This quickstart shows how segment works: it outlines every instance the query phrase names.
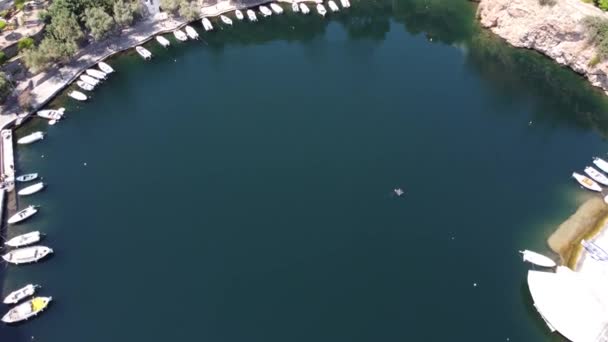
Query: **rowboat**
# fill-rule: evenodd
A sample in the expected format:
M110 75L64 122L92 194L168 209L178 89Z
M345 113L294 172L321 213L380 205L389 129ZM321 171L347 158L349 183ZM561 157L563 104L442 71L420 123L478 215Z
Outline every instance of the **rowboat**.
M44 137L44 133L39 131L32 133L17 140L17 143L20 144L24 145L26 144L30 144L43 139Z
M233 25L233 24L232 20L228 17L224 15L220 15L220 20L226 24L229 25Z
M108 64L102 61L98 62L98 64L99 67L104 73L109 74L114 72L114 69Z
M575 172L573 174L572 172L572 177L576 179L577 180L579 184L588 189L594 191L601 192L602 188L594 181L582 175Z
M182 31L178 29L173 32L173 33L176 39L180 41L186 41L188 38L186 34Z
M608 177L607 177L602 173L592 167L587 167L583 170L587 175L595 181L599 183L604 185L608 185Z
M539 266L546 267L555 267L556 265L555 261L541 254L532 251L526 250L522 251L518 251L523 255L523 261L531 263Z
M267 17L272 15L272 11L267 7L263 5L259 6L259 8L260 11L264 17Z
M332 12L337 12L339 11L339 7L337 5L333 0L329 0L328 2L328 6Z
M45 184L43 182L39 182L39 183L34 184L22 189L18 191L18 195L23 196L31 195L40 191L45 187Z
M11 309L8 313L3 316L2 321L6 323L15 323L21 321L26 320L38 314L46 309L51 301L52 301L52 297L36 297L15 307Z
M85 71L88 75L100 80L102 80L106 79L107 75L107 74L99 70L90 68L92 69L88 69Z
M88 75L80 75L79 78L83 81L94 86L98 85L100 82L100 81Z
M327 11L323 5L321 4L317 4L316 7L317 11L321 16L325 16L327 12Z
M28 182L34 180L38 178L38 173L31 173L27 174L21 175L15 178L17 182Z
M26 208L18 212L12 216L7 220L8 224L15 224L23 221L34 215L38 212L38 210L36 206L31 205Z
M600 169L605 172L608 173L608 162L600 158L596 157L593 158L593 163Z
M50 247L36 245L38 246L33 246L15 249L3 255L2 257L6 262L17 265L31 263L36 262L53 253L53 251Z
M235 13L235 17L239 20L243 20L244 19L244 15L243 15L242 11L241 11L237 9L234 13Z
M36 243L40 241L41 235L39 231L34 231L28 233L19 235L10 239L4 243L6 246L16 248L22 247Z
M350 7L350 3L349 0L340 0L341 2L342 7L344 8L348 8Z
M304 14L308 14L310 11L307 5L303 3L301 3L299 4L301 12Z
M292 2L292 11L295 12L299 12L299 7L297 2Z
M12 292L4 298L3 303L6 304L15 304L26 298L35 294L36 289L40 287L39 285L29 284L25 286Z
M192 27L187 25L185 28L186 33L190 39L199 39L199 36L195 29Z
M85 101L89 98L86 95L81 92L75 90L68 93L68 97L69 96L79 101Z
M282 14L283 12L283 11L282 7L275 3L271 3L270 6L271 9L277 14Z
M65 111L65 107L64 109L63 107L55 110L49 109L45 110L41 110L37 112L37 116L47 119L52 120L57 120L61 119Z
M159 35L155 37L156 40L161 46L165 47L165 48L170 46L170 41L165 38L162 36Z
M150 59L152 57L152 53L148 50L141 46L136 46L135 49L138 54L143 58L146 60Z
M210 31L213 30L213 27L209 19L207 18L202 18L202 22L203 26L206 31Z
M249 9L246 11L249 21L253 22L257 21L257 18L255 12L252 10Z
M94 89L94 85L87 83L81 80L77 80L76 83L80 88L86 91L91 91Z

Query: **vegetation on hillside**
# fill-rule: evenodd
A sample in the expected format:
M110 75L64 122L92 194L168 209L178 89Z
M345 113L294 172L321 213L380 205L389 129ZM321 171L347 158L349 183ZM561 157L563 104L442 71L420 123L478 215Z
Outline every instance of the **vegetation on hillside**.
M592 60L591 64L596 64L604 60L608 57L608 19L600 17L593 16L589 16L585 18L583 22L587 30L587 36L590 43L594 45L597 51L596 57Z

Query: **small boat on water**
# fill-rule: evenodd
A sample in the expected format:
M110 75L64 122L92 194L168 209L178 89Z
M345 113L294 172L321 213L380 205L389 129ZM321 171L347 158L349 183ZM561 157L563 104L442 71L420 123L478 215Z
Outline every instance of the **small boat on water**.
M80 88L86 91L93 91L95 86L85 82L81 80L77 80L76 83L78 86Z
M100 81L88 75L80 75L79 78L84 82L89 84L93 86L97 86L100 82Z
M301 3L299 4L300 8L300 11L304 14L309 14L310 11L308 7L305 3Z
M88 98L84 93L74 90L69 93L68 92L68 96L79 101L86 101Z
M203 26L206 31L210 31L213 30L213 27L209 19L207 18L202 18L202 22Z
M37 315L46 309L51 301L52 301L52 297L36 297L15 307L11 309L8 313L3 316L2 321L6 323L14 323L25 320Z
M39 131L32 133L17 140L17 143L23 145L30 144L40 140L44 139L44 133L40 131Z
M317 4L316 7L317 11L320 15L324 17L326 15L327 11L323 5L321 4Z
M199 39L199 35L196 30L192 27L187 25L185 28L186 33L190 39Z
M21 175L15 178L17 182L28 182L34 180L38 178L38 173L31 173L27 174Z
M37 245L35 246L25 247L13 250L9 252L2 256L2 257L6 262L17 265L31 263L36 262L40 260L53 253L53 251L51 248L44 246Z
M231 26L232 24L233 26L233 24L232 20L228 17L224 15L220 15L220 20L224 23ZM242 16L242 13L241 14Z
M135 49L138 54L143 58L146 60L150 59L152 57L152 53L148 50L141 46L136 46Z
M339 7L337 5L333 0L329 0L328 2L328 6L332 12L337 12L339 11Z
M575 172L573 174L572 172L572 177L576 179L580 185L590 190L600 192L602 191L602 188L594 181L590 179L589 178Z
M584 238L581 242L581 244L594 260L601 261L608 261L608 253L603 249L595 243L592 241L586 241Z
M242 11L241 11L237 9L234 13L235 13L235 17L239 20L243 20L244 19L244 15L243 15Z
M593 158L593 163L600 169L604 172L608 173L608 162L600 158L596 157Z
M555 267L556 265L555 261L541 254L531 251L527 250L523 250L525 251L519 251L523 256L523 260L530 263L543 267Z
M8 240L4 244L9 247L17 248L22 247L36 243L40 241L41 235L39 231L34 231L25 234L19 235Z
M186 41L188 38L186 34L182 31L179 29L178 29L173 32L173 33L176 39L180 41Z
M588 176L599 184L608 185L608 179L605 175L594 168L589 166L584 169L584 171Z
M90 76L95 78L99 80L103 80L107 78L107 74L99 70L95 69L87 69L85 72Z
M35 294L36 290L36 289L40 287L39 285L29 284L19 289L12 292L4 298L3 303L6 304L16 304L22 300Z
M276 3L272 3L271 2L270 7L276 14L282 14L283 12L283 10L281 6Z
M18 212L12 216L7 220L8 224L15 224L23 221L29 218L34 215L38 212L38 210L36 206L31 205L26 208Z
M41 110L37 112L37 116L38 116L45 119L52 120L57 120L61 119L65 111L65 107L64 109L63 107L56 110L49 109L45 110Z
M396 188L392 191L394 192L396 196L401 197L404 193L404 191L400 188Z
M267 7L263 5L259 6L259 8L260 11L264 17L267 17L272 15L272 11Z
M349 0L340 0L341 2L342 7L344 8L348 8L350 7L350 3Z
M297 2L292 2L292 11L295 13L299 12L300 10Z
M249 9L246 12L249 20L252 22L253 22L257 21L257 17L254 11Z
M98 66L104 73L109 74L114 72L114 69L108 64L102 61L100 61L99 63L98 61Z
M34 184L22 189L18 191L18 195L23 196L25 196L33 194L38 192L44 189L45 185L42 181L38 183Z
M162 36L159 35L155 37L156 40L161 46L166 48L170 46L170 41L165 38Z

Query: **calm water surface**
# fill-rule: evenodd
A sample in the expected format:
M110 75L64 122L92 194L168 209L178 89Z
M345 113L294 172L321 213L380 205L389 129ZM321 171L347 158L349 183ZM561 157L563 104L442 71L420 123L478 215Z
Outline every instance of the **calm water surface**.
M68 119L53 127L35 119L17 132L19 136L41 129L49 134L44 142L18 149L18 168L24 172L41 172L49 186L45 192L21 200L19 205L42 204L42 212L26 224L9 228L9 236L37 228L49 235L44 243L56 249L55 257L34 266L8 267L4 277L4 293L28 282L40 283L56 300L44 315L21 326L0 328L3 341L95 342L120 341L303 341L556 341L533 310L525 282L526 267L516 252L524 247L546 252L545 240L556 224L571 213L586 196L568 178L572 170L583 168L593 155L606 153L606 100L576 75L528 51L513 50L475 25L473 5L464 0L399 0L355 2L350 10L323 20L316 15L274 17L205 35L205 42L174 43L168 51L149 43L155 59L146 63L131 53L109 61L117 71L84 105L61 98L55 104L68 106ZM407 196L398 199L390 195L393 187L404 187Z

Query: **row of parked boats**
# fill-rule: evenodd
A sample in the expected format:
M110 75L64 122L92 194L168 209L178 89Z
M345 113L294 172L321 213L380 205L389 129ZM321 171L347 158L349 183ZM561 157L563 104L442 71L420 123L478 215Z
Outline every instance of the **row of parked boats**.
M114 72L114 70L111 66L101 60L98 64L99 69L91 68L87 69L84 73L80 75L78 80L76 80L76 85L82 90L90 92L94 90L96 86L100 84L103 80L107 79L108 75ZM84 101L88 100L88 96L82 92L77 90L74 90L67 94L70 97L79 101ZM41 116L39 111L38 115Z
M603 159L596 157L593 158L593 163L598 169L591 166L587 166L584 170L585 175L575 172L572 173L572 177L583 187L589 190L597 192L602 192L602 186L600 185L608 186L608 177L605 175L608 174L608 162ZM608 196L604 197L604 202L608 203ZM598 171L601 170L602 172Z

